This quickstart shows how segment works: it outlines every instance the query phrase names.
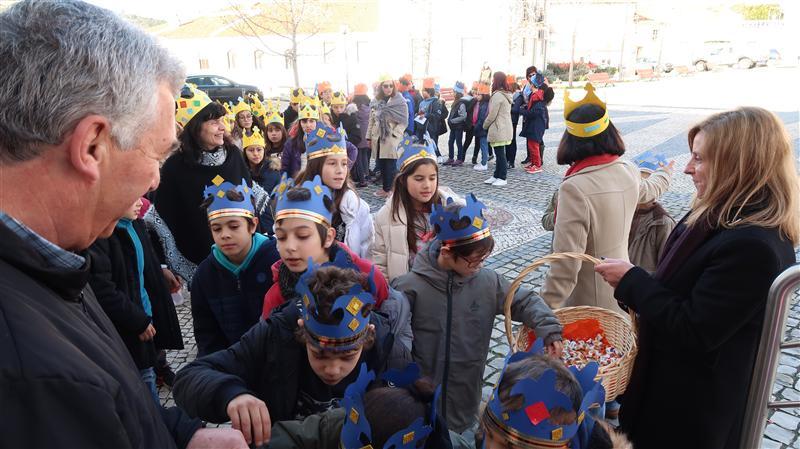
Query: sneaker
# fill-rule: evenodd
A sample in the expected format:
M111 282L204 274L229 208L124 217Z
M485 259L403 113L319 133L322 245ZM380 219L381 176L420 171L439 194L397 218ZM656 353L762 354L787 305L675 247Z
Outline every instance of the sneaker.
M513 164L508 164L507 167L509 169L514 169L515 167L515 165Z
M488 158L489 161L492 161L494 159L494 155L492 154L490 154Z
M451 166L453 165L455 161L452 159L448 159L441 165L447 166Z
M507 180L501 179L497 179L490 185L495 186L506 186L507 184Z
M492 184L496 181L498 180L498 179L494 177L490 177L484 181L484 184Z
M477 171L485 171L489 168L488 167L487 165L477 164L474 167L473 165L473 169Z
M382 189L378 189L374 194L376 197L383 198L387 198L390 194L392 192L388 192Z
M446 160L444 156L437 156L437 161L440 165L441 164Z
M476 165L477 164L477 160L476 159L472 159L471 163L472 165Z
M530 174L534 174L542 172L544 170L540 167L535 166L531 166L525 170L526 172Z
M460 167L464 165L464 161L460 160L454 160L453 164L451 165L454 167Z

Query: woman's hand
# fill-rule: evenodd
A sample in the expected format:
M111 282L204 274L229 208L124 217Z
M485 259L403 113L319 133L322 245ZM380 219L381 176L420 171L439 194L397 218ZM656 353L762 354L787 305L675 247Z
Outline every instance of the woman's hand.
M604 259L603 263L599 264L594 267L595 272L601 275L606 282L614 288L618 286L620 280L634 265L627 261L616 259Z

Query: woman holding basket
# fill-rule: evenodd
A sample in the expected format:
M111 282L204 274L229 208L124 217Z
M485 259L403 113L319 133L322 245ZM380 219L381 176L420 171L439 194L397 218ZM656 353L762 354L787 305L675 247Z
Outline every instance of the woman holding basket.
M657 448L663 447L738 448L741 426L761 331L768 292L773 280L795 261L794 247L800 243L800 201L798 176L788 134L777 116L763 109L748 107L713 115L692 128L687 135L692 156L684 172L691 176L697 190L691 209L670 235L654 276L624 260L609 259L595 268L614 290L614 296L640 316L639 350L621 411L621 425L636 447Z

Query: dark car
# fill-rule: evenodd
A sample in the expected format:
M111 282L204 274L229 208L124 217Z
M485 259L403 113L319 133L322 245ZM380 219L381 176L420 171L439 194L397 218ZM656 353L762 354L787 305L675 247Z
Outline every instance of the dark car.
M257 86L240 84L222 76L216 75L191 75L186 78L186 82L194 84L201 90L207 93L212 100L228 101L235 102L240 97L245 97L250 94L257 94L262 100L264 97L262 92Z

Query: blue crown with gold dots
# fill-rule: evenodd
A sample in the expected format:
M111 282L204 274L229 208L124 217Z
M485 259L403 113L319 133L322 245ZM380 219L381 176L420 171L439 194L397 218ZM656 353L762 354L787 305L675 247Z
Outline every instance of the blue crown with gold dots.
M401 153L401 154L396 163L397 171L401 171L414 162L423 159L430 159L435 162L437 161L434 143L429 139L425 139L424 143L419 141L414 137L409 136L402 141L398 149Z
M319 175L315 176L313 180L309 180L304 182L298 186L294 185L294 180L290 178L284 173L279 184L274 189L271 196L276 199L274 214L274 220L276 221L288 218L300 218L308 220L330 227L332 222L332 213L325 205L324 197L332 201L332 195L330 189L322 183ZM293 201L288 198L287 191L293 187L302 187L308 189L311 194L310 199L302 201Z
M304 327L313 345L323 349L342 351L346 351L358 348L367 333L371 314L366 307L375 304L374 295L376 288L373 280L374 268L369 277L369 290L364 290L360 284L354 285L346 294L339 297L334 301L330 311L331 317L342 316L338 324L328 324L319 322L318 303L309 287L310 280L319 268L331 266L359 271L358 267L351 262L345 251L338 251L336 258L332 261L315 267L309 258L309 268L300 278L295 287L297 293L302 299L301 312L304 322Z
M212 184L205 187L203 194L204 199L210 197L214 200L207 208L208 221L223 217L239 216L249 218L255 218L255 213L252 198L253 194L245 179L242 179L241 185L236 185L230 182L224 180L222 176L217 175L212 180ZM229 191L234 191L240 194L243 199L239 200L230 198Z
M335 154L347 154L346 143L345 139L338 130L328 127L321 121L317 121L315 130L305 134L304 141L308 160Z
M501 432L509 442L521 447L533 446L560 447L569 443L571 449L579 449L585 446L594 423L590 410L601 406L605 400L605 391L601 383L595 380L599 367L596 362L591 362L582 369L572 366L568 368L578 381L584 394L579 410L575 410L571 399L556 389L556 371L551 369L545 370L537 380L527 378L518 381L511 389L508 397L520 395L524 398L523 405L516 410L507 410L503 407L498 390L507 369L510 364L543 352L543 342L539 338L530 351L511 354L507 357L503 370L487 405L484 419L487 425ZM567 425L551 422L551 412L558 407L568 412L575 411L576 421Z
M474 194L471 193L466 196L466 205L460 208L456 212L452 213L445 210L445 206L438 204L434 204L430 219L431 225L438 226L436 238L442 242L442 247L450 248L464 245L485 239L491 235L489 224L483 215L483 211L486 207L482 202L478 201ZM466 228L457 230L453 229L452 223L462 221L465 217L469 219L470 223ZM448 206L454 202L453 198L447 198L447 204Z
M362 362L357 380L346 388L342 406L346 412L346 416L340 439L340 448L345 449L358 449L373 448L372 444L371 427L366 418L364 403L364 397L367 387L375 378L374 372L368 370L366 364ZM433 432L436 415L435 405L439 395L439 388L437 388L428 419L428 423L421 417L415 420L410 426L395 433L386 442L383 447L395 449L414 449L418 447L420 442L426 438ZM389 370L380 377L394 387L403 388L410 387L420 376L420 369L415 363L411 363L404 370Z

